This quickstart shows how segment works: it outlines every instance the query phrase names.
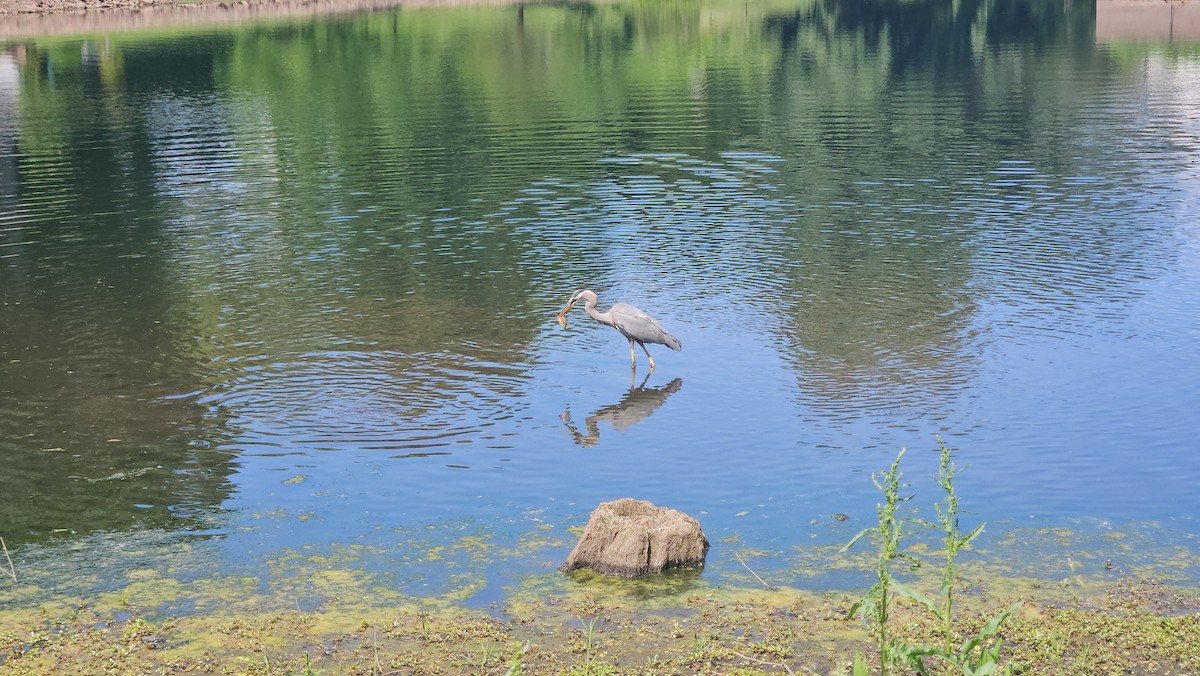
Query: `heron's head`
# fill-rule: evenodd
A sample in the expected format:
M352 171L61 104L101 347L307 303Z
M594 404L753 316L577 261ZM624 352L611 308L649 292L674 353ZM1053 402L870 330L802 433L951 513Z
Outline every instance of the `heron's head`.
M575 304L581 302L594 301L598 298L595 293L589 289L580 289L573 293L568 304L568 308L572 307Z
M564 327L566 326L566 319L565 315L579 302L595 302L597 297L595 293L587 289L581 289L573 293L565 307L559 312L556 318L559 324Z

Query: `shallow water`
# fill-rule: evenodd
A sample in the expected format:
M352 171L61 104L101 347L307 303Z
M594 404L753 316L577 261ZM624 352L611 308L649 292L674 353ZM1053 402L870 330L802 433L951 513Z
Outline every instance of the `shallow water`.
M631 495L696 514L714 544L705 578L715 584L743 572L734 552L754 551L757 570L795 570L809 546L840 545L873 520L876 496L869 477L907 447L904 469L925 517L936 499L937 434L955 448L965 519L989 521L987 544L1057 576L1052 528L1070 528L1089 559L1134 559L1104 534L1136 534L1136 555L1197 561L1200 373L1200 171L1200 49L1186 44L1097 42L1092 7L1035 3L950 10L805 2L764 6L625 4L399 10L269 23L11 41L0 58L0 350L0 524L19 568L47 580L100 552L114 568L183 567L172 556L195 545L200 569L266 576L299 551L393 574L403 589L435 593L469 573L472 599L495 598L513 578L560 563L596 502ZM679 354L654 346L658 370L631 376L626 341L577 310L564 330L553 317L577 287L646 308L685 344ZM84 594L123 577L98 573L74 582Z

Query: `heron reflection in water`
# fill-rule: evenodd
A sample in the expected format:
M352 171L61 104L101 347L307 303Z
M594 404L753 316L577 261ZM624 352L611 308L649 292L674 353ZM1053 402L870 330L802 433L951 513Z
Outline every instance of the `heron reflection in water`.
M624 303L615 303L605 313L597 310L598 299L596 293L588 289L581 289L574 293L565 307L557 316L558 323L565 329L567 323L566 314L579 302L584 302L586 313L596 321L613 327L629 341L632 369L636 371L635 343L641 346L650 362L650 374L654 371L655 363L647 348L646 343L661 344L679 352L682 347L681 342L669 333L650 315L637 307Z
M641 385L636 387L631 386L628 392L617 403L600 408L587 417L584 422L586 433L580 432L572 421L568 405L560 417L577 445L587 448L595 446L600 440L599 422L607 421L615 428L627 427L642 421L663 405L668 397L681 389L683 379L677 378L662 387L645 388L645 384L649 377L648 373Z

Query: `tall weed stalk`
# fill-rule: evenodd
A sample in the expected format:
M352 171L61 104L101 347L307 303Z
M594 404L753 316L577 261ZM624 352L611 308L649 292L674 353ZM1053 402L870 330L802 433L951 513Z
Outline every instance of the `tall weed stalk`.
M932 528L942 531L945 561L942 573L941 600L938 617L942 624L944 639L944 650L948 653L953 652L954 639L952 622L953 604L953 588L956 577L956 560L959 552L966 547L982 533L985 524L981 523L964 537L960 532L958 498L953 482L956 467L951 458L950 449L938 435L940 458L938 482L945 494L945 505L935 504L938 520L937 524L927 524Z
M879 476L872 474L872 482L883 494L885 500L877 505L877 526L860 531L841 551L847 551L863 537L873 535L877 545L876 574L877 580L861 599L851 607L850 614L874 620L881 658L881 673L886 674L888 664L892 661L893 642L888 635L889 606L894 594L892 587L897 581L891 573L893 562L899 559L907 559L915 564L915 560L908 557L900 551L902 539L903 520L896 515L897 507L912 497L901 497L899 490L907 485L901 483L900 461L905 453L902 449L888 471Z

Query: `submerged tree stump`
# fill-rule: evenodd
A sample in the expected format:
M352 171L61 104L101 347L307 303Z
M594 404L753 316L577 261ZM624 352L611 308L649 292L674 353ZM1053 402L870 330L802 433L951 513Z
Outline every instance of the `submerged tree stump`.
M561 568L565 571L588 568L604 574L631 578L662 571L667 568L703 566L709 544L696 519L676 510L656 506L647 501L623 498L615 501L601 503L592 513L581 538Z

